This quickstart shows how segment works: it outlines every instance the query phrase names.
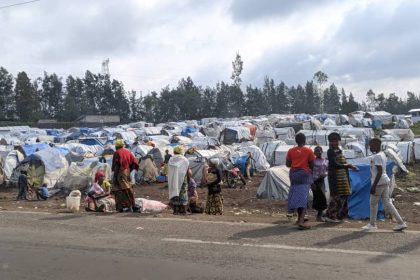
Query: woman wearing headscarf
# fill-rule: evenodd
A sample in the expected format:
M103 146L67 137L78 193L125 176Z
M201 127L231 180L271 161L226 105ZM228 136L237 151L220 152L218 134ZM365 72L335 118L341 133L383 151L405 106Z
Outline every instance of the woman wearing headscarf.
M328 159L328 180L331 198L324 220L327 222L339 222L348 216L348 206L347 202L348 198L351 194L351 188L347 169L358 170L357 167L347 163L346 159L340 147L341 136L338 133L334 132L328 135L329 149L327 153Z
M117 139L115 143L116 151L113 156L112 165L112 171L114 172L113 179L113 188L112 193L115 197L116 207L117 211L122 212L124 211L133 212L133 208L135 204L134 197L134 193L131 182L130 177L130 172L134 169L138 170L139 168L138 162L132 153L132 152L125 148L124 149L125 144L122 139Z
M173 209L173 214L186 214L188 203L188 188L187 173L189 166L189 162L187 158L183 156L183 152L182 147L178 146L174 148L174 156L171 157L168 162L168 185L170 205Z
M105 174L101 171L96 172L94 181L89 191L85 201L87 204L86 211L109 212L113 211L115 208L115 200L110 196L111 190L111 185L105 178Z
M223 214L223 197L221 189L221 171L214 162L210 162L209 167L209 172L212 176L209 176L207 185L208 189L208 194L206 204L205 213L209 215Z

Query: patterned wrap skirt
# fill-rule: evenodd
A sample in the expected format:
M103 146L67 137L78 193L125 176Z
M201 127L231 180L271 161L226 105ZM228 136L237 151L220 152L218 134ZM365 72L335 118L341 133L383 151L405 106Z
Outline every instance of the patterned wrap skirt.
M223 213L223 195L220 193L216 193L212 194L208 194L207 199L205 211L206 214L210 215L214 215L218 214L222 215Z
M130 172L127 168L127 170L120 171L117 175L116 182L113 187L111 192L115 198L115 202L116 210L120 212L125 208L131 208L135 206L134 193L131 185L130 178Z
M291 184L289 191L288 198L288 211L291 212L295 210L300 208L307 209L308 205L308 200L310 187L313 181L312 174L302 169L291 169L289 173L290 180Z

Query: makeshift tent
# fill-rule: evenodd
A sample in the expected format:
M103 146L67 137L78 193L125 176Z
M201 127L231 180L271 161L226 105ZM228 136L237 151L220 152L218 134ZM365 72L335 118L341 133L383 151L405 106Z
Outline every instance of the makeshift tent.
M367 156L366 152L368 152L364 143L356 142L351 142L353 143L348 143L344 145L344 149L349 150L353 150L355 153L355 157L358 158L363 158Z
M266 199L271 199L286 200L288 196L288 193L290 185L289 172L289 168L283 165L284 166L278 166L270 168L267 173L266 173L257 190L257 198Z
M247 158L247 153L250 152L254 160L254 164L256 169L259 171L265 171L269 169L270 165L261 149L254 145L243 147L242 147L237 151L231 154L231 158L232 162L236 162L237 160L238 159L244 156Z
M57 182L67 171L68 167L68 163L65 157L61 154L59 150L55 148L48 148L35 153L30 156L26 157L16 168L13 173L11 180L16 183L19 176L21 170L27 170L28 174L28 181L32 186L38 187L45 183L47 184L48 188L53 188Z
M189 162L189 167L191 168L192 174L192 178L194 179L198 186L200 186L203 182L204 173L207 171L205 169L206 165L206 161L204 158L196 157L190 157L188 158Z
M372 119L372 121L377 120L378 120L383 124L391 124L392 122L392 114L389 113L384 111L377 111L373 112L366 112L365 117L368 118Z
M413 143L415 155L415 160L418 161L420 160L420 138L419 140L418 138L414 140Z
M415 137L415 136L411 129L387 129L383 130L383 132L386 136L387 134L399 136L398 137L400 142L401 141L413 141Z
M78 162L79 163L72 162L64 176L62 176L54 188L65 190L67 192L74 190L81 190L88 189L92 183L94 179L95 175L97 171L101 171L105 174L105 178L110 181L111 175L111 168L110 164L106 163L100 163L97 157L94 161L90 161Z
M50 145L49 145L45 143L37 143L33 144L26 144L22 146L22 148L26 157L27 157L37 152L45 149L50 148Z
M382 146L383 150L390 148L394 150L401 158L402 162L405 164L414 164L415 160L414 142L383 142Z
M221 133L219 138L220 142L226 145L230 145L234 143L239 143L243 141L248 141L252 140L252 135L251 137L250 129L247 127L242 126L239 126L235 127L229 127L224 129Z
M153 148L152 146L146 145L136 145L131 148L131 150L132 152L136 158L141 158L146 156Z
M276 139L282 140L289 139L294 139L295 135L295 131L293 127L285 127L283 128L273 128L274 131L276 136Z
M11 177L15 168L24 160L24 155L20 152L16 150L11 150L13 151L8 152L4 159L3 166L3 168L5 176L5 180L9 180Z

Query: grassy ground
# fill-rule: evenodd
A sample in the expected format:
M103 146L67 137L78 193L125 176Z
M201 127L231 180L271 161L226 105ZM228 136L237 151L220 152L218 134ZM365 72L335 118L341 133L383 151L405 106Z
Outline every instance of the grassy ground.
M419 123L415 123L414 126L411 127L411 128L413 132L416 136L420 136L420 121Z

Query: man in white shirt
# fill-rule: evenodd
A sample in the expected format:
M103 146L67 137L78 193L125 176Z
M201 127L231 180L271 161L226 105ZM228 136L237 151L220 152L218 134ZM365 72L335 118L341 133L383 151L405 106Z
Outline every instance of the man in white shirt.
M372 186L371 184L370 209L370 223L363 227L362 229L366 230L370 230L377 229L376 222L378 207L379 200L382 199L384 206L394 218L398 224L394 227L394 231L401 231L407 228L407 226L394 206L391 201L390 194L390 179L386 173L386 169L387 159L385 153L381 151L381 144L382 144L380 139L375 138L370 140L369 145L372 153L371 160L371 178Z

